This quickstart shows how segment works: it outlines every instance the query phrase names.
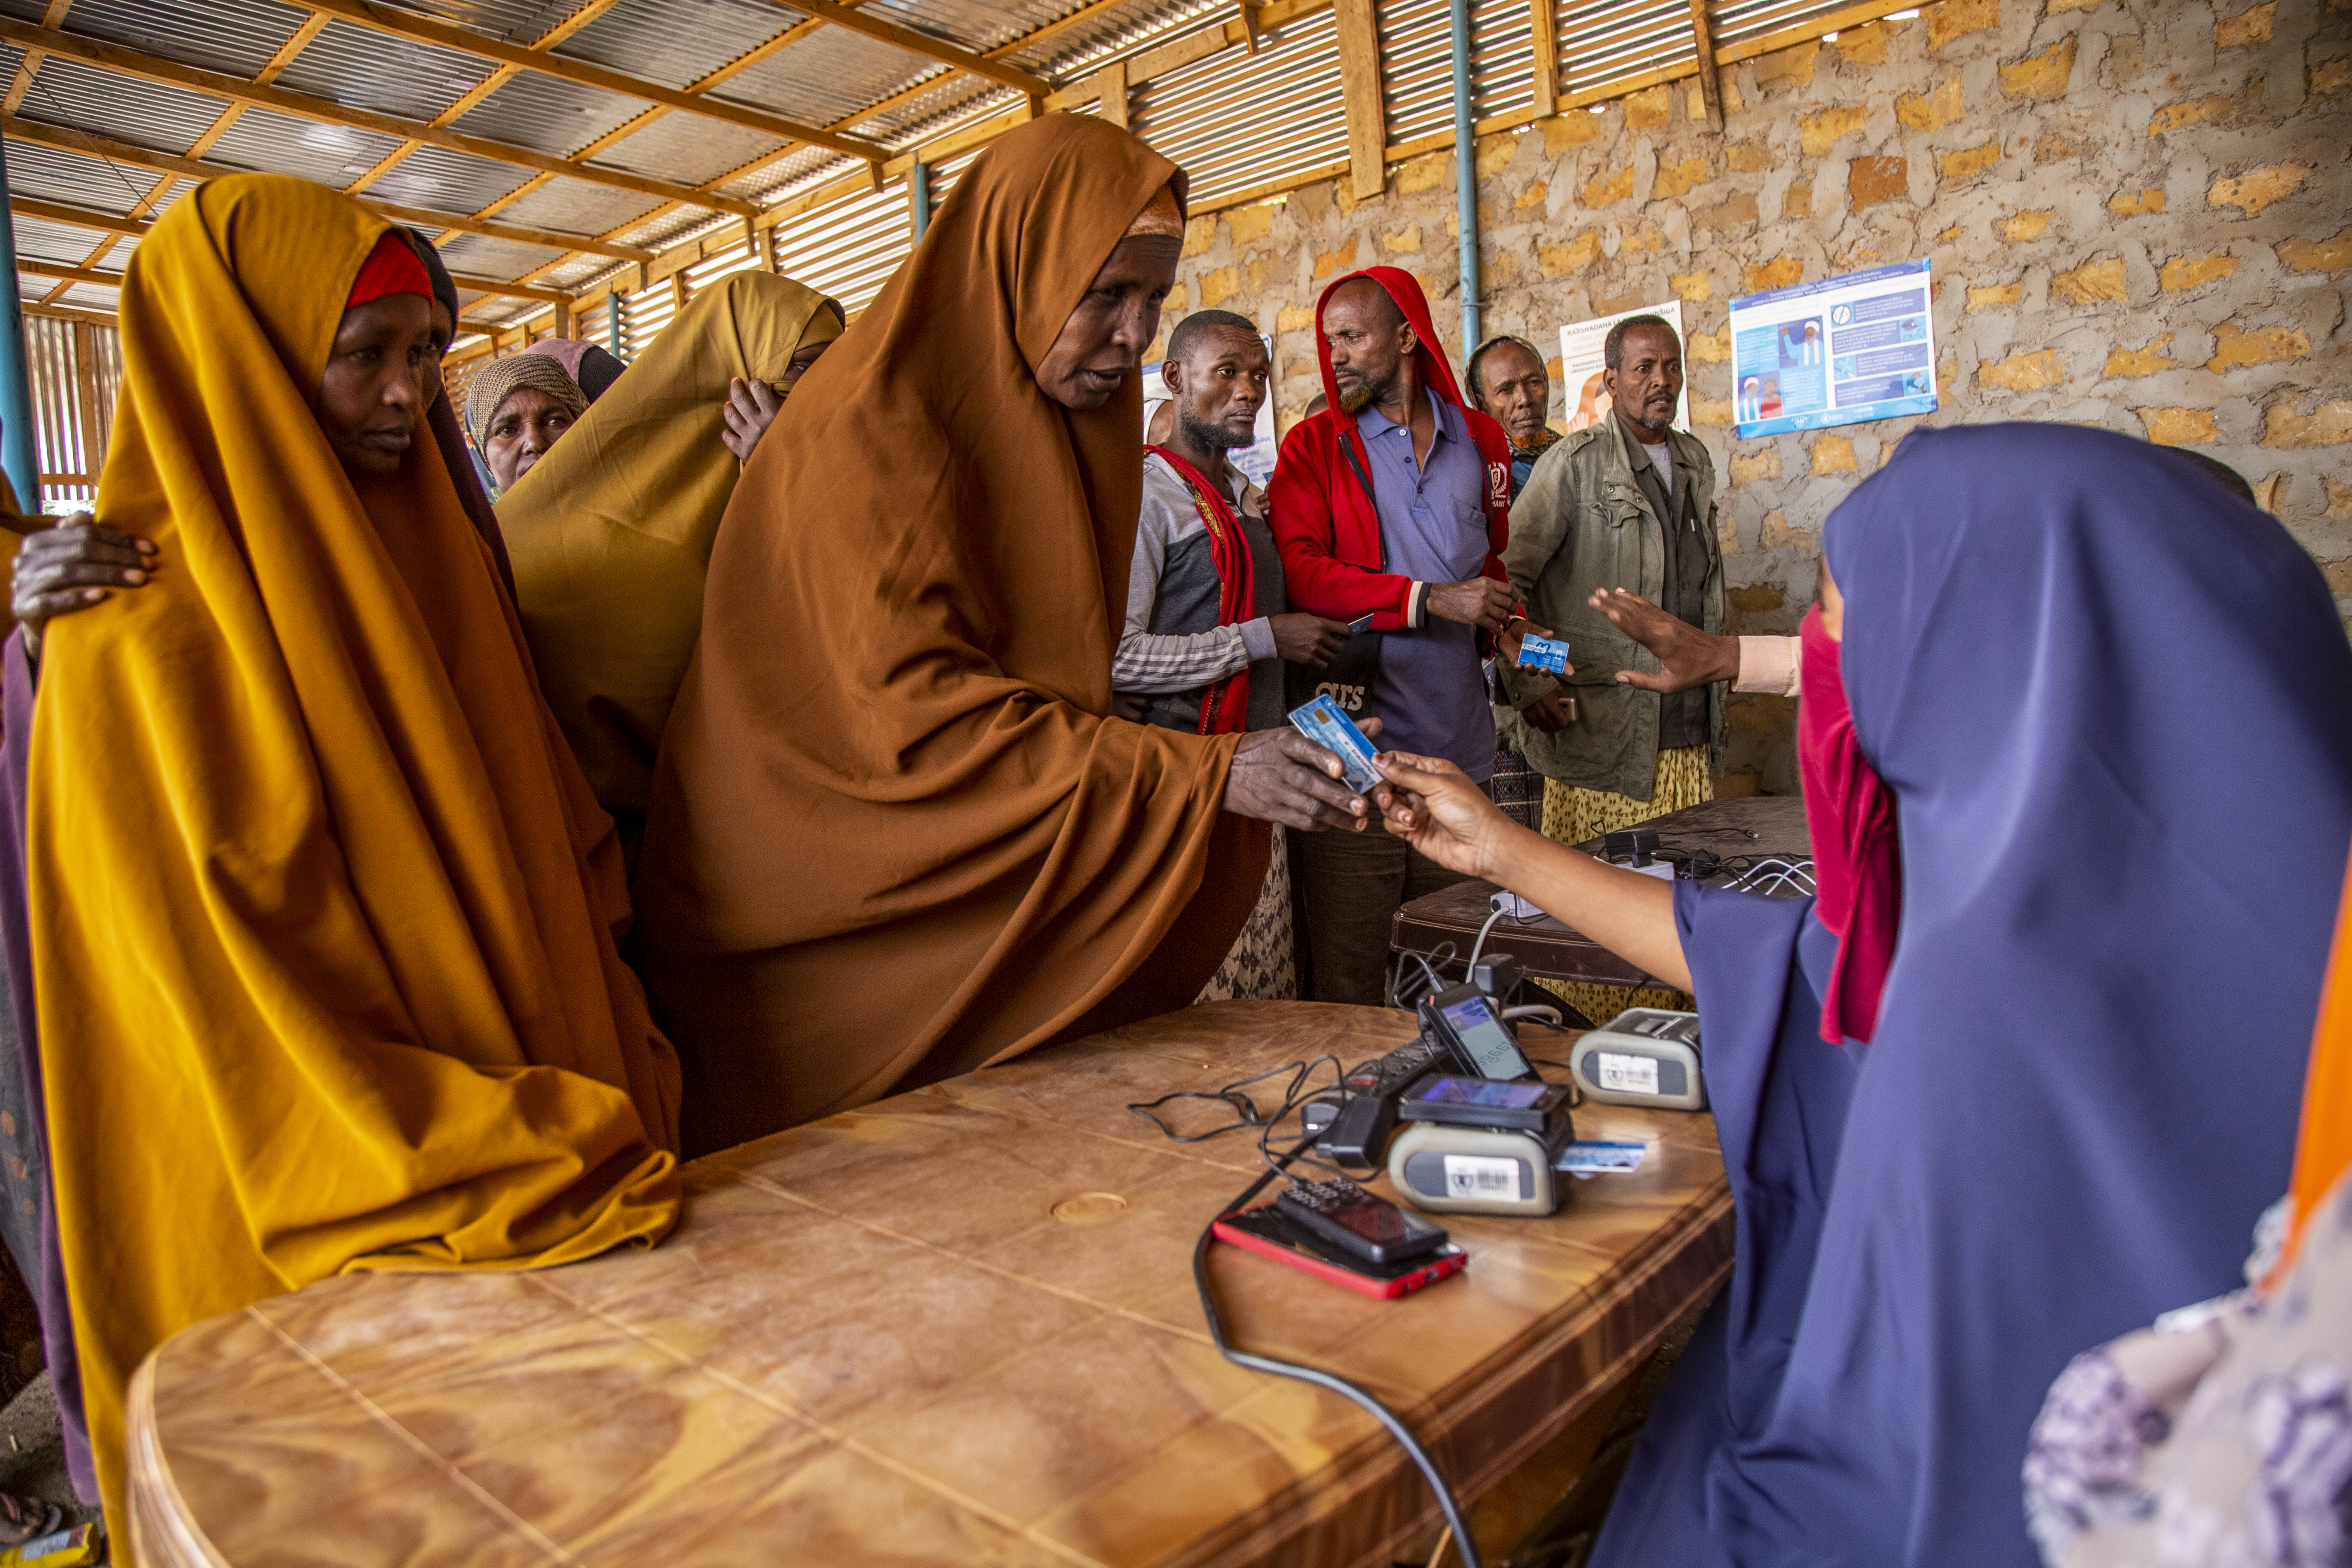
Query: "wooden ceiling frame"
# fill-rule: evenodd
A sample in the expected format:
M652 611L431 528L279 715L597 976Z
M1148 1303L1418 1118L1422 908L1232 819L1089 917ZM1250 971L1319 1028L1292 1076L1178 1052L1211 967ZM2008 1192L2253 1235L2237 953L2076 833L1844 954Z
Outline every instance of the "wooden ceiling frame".
M173 184L181 178L203 180L251 172L180 155L163 153L79 131L0 116L0 133L9 138L169 175ZM603 255L620 260L642 261L653 258L655 251L519 226L487 223L466 216L362 197L354 199L369 210L401 223L553 248Z
M452 125L519 72L520 67L499 65L429 122L437 129ZM533 51L551 48L612 9L619 0L589 0L527 47ZM346 194L356 195L401 164L424 143L408 139L344 188ZM327 16L314 13L312 20L322 26Z
M526 71L704 117L782 139L816 144L841 154L877 163L886 160L887 150L864 139L848 137L749 106L698 98L692 93L584 62L558 58L547 51L571 35L525 46L510 45L462 27L367 0L296 0L308 10L408 41L426 44L487 59L515 71ZM831 5L833 0L812 0L812 4Z
M757 207L737 199L703 195L688 188L537 153L390 115L348 107L269 85L261 85L69 34L0 18L0 40L73 59L121 75L184 89L315 122L406 139L551 176L562 176L666 200L680 200L744 216L755 216Z

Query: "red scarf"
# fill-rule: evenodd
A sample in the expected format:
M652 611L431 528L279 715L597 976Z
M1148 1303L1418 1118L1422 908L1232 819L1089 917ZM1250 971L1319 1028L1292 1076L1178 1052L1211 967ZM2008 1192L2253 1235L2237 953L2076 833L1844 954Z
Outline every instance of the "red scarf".
M1872 1039L1886 976L1895 948L1900 907L1901 870L1895 799L1857 745L1842 678L1840 644L1826 634L1817 605L1805 616L1801 627L1803 668L1798 721L1800 770L1814 858L1818 919L1841 940L1822 1008L1821 1035L1832 1044Z
M1160 455L1187 484L1211 541L1213 559L1220 579L1219 626L1236 626L1255 616L1253 558L1236 515L1222 490L1187 460L1165 446L1152 446L1148 451ZM1199 729L1201 734L1240 733L1246 730L1250 670L1246 664L1240 671L1207 688L1202 699Z

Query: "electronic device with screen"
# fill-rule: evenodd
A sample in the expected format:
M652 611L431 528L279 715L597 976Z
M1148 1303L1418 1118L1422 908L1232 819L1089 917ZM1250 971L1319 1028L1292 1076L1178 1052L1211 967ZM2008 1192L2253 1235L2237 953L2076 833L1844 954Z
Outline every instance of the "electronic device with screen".
M1399 1101L1399 1114L1403 1121L1548 1134L1565 1118L1575 1096L1570 1085L1470 1079L1443 1075L1428 1077L1413 1084Z
M1588 1096L1602 1103L1697 1110L1707 1106L1700 1054L1699 1017L1696 1014L1648 1008L1625 1009L1606 1026L1580 1036L1570 1051L1571 1075Z
M1426 1211L1539 1216L1553 1214L1565 1190L1555 1178L1555 1161L1576 1138L1570 1112L1576 1091L1567 1084L1509 1082L1433 1075L1418 1080L1400 1100L1399 1110L1407 1125L1391 1147L1388 1174L1408 1204Z
M1278 1194L1276 1206L1286 1217L1353 1258L1384 1266L1421 1257L1446 1244L1445 1231L1342 1177L1323 1181L1297 1183Z
M1351 1255L1286 1217L1276 1203L1224 1214L1213 1223L1213 1232L1220 1240L1375 1299L1395 1299L1464 1271L1469 1258L1461 1247L1449 1243L1413 1258L1389 1264L1374 1264Z
M1507 1079L1533 1077L1533 1071L1493 999L1473 984L1444 989L1419 1005L1423 1033L1446 1047L1462 1071L1475 1078Z

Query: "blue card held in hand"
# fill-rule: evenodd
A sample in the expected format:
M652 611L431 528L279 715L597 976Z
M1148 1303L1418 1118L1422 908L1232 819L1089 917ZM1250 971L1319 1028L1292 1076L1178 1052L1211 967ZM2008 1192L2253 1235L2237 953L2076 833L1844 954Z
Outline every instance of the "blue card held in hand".
M1309 739L1335 753L1342 764L1344 782L1357 794L1367 795L1383 780L1372 764L1373 748L1370 741L1327 693L1322 693L1288 714L1291 723Z
M1522 667L1544 669L1557 675L1565 676L1569 671L1568 654L1570 646L1565 641L1529 634L1523 637L1517 663Z

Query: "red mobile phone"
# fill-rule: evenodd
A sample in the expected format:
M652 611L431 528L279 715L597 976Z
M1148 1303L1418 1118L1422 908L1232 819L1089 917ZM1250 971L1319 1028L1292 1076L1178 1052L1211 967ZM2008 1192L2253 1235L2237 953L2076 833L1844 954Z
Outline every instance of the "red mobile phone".
M1467 1266L1467 1254L1457 1245L1449 1243L1435 1252L1399 1262L1378 1264L1349 1257L1281 1215L1273 1203L1222 1215L1213 1226L1215 1236L1225 1242L1376 1299L1396 1299L1460 1272Z

